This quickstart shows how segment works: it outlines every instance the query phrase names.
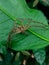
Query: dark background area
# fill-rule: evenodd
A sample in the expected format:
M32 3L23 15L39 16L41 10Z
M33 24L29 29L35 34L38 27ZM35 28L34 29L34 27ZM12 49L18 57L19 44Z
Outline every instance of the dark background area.
M48 20L49 18L49 7L47 6L45 6L40 3L37 5L37 6L39 10L40 10L44 13L47 18Z

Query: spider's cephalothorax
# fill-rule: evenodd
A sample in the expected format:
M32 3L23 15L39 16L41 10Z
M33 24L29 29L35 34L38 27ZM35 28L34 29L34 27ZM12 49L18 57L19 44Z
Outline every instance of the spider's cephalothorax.
M18 26L20 27L16 28L15 32L17 33L21 33L25 31L26 30L26 26Z

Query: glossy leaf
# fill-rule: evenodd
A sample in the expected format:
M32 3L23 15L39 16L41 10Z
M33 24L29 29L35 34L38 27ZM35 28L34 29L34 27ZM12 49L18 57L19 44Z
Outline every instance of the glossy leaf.
M10 32L13 27L14 22L5 14L1 11L0 12L0 44L4 44L5 45L7 41L8 36Z
M2 43L5 44L8 36L8 37L9 33L11 30L13 26L13 20L17 19L17 18L31 18L33 21L38 21L38 22L41 22L44 23L44 24L49 25L47 24L47 20L46 17L43 14L42 12L39 11L34 9L29 9L26 3L25 0L0 0L0 9L3 14L0 15L0 18L1 20L0 21L2 22L2 20L4 21L6 20L6 22L0 23L0 30L2 31L0 32L0 37L1 37L0 43L1 42L1 45ZM30 33L29 36L26 36L24 35L24 39L23 36L21 36L22 34L20 34L20 37L23 38L17 42L17 40L15 36L14 38L12 37L12 39L14 39L14 40L12 40L11 46L12 45L12 49L14 49L14 50L20 50L21 51L21 50L26 50L27 49L28 50L28 49L39 49L39 48L42 48L46 46L49 45L49 30L41 29L40 28L32 27L28 29L28 31ZM1 17L1 15L5 15ZM10 19L10 20L7 20L7 19ZM26 24L25 22L26 20L24 22ZM41 44L39 45L39 43ZM19 22L19 21L16 21ZM28 21L27 21L28 24ZM6 19L6 18L8 18ZM28 39L30 39L28 40ZM39 41L39 40L41 40ZM31 41L31 43L30 42ZM22 47L20 48L20 47ZM4 17L5 17L5 18ZM3 18L3 19L2 18ZM5 20L4 19L5 19ZM35 24L35 23L34 23ZM5 25L6 24L6 25ZM38 25L38 24L37 24ZM6 33L5 33L6 32ZM3 36L2 36L3 35ZM5 38L4 38L5 37ZM19 39L19 38L18 38ZM15 40L16 39L16 40ZM29 40L30 40L30 41ZM28 46L29 45L29 46ZM23 47L24 46L24 47Z
M34 51L34 55L36 60L37 60L37 63L38 61L40 65L42 65L44 63L46 55L45 50L41 49L43 50L38 50Z
M16 35L15 34L11 40L11 45L12 49L19 51L20 50L21 51L25 49L25 50L38 49L42 48L49 44L49 42L43 40L30 33L30 35L28 32L29 35L25 37L23 36L27 34L19 34L22 36L17 35L19 36ZM46 43L47 43L47 44L46 45Z

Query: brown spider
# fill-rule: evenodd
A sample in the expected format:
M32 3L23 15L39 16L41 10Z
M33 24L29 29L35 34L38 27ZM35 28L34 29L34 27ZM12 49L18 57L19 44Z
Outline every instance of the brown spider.
M28 21L28 24L26 25L22 25L24 24L17 26L19 27L16 27L16 23L14 24L14 27L9 34L8 39L8 43L11 39L11 37L13 33L16 33L17 34L25 32L27 29L28 31L28 27L29 28L32 26L38 28L36 27L40 28L44 28L46 30L48 29L45 27L48 27L48 25L46 25L40 22L32 21L32 19L27 19L20 18L18 19L17 20L22 23L25 19L26 20ZM30 25L31 22L39 24L43 25L42 26L38 25ZM15 21L16 22L16 19Z
M20 19L16 19L19 20L21 23L25 20L29 21L28 22L28 24L24 25L23 24L17 27L16 29L16 26L14 30L16 30L12 32L16 32L18 35L18 33L22 33L26 30L29 30L27 29L33 26L34 27L43 28L47 29L48 28L45 28L49 26L44 24L43 23L34 21L32 19L28 19L18 18ZM31 22L38 23L36 24L41 24L43 26L37 25L30 25ZM15 21L16 21L17 20L15 20Z
M11 30L10 34L14 33L19 34L17 33L22 33L27 30L29 29L27 28L33 27L31 26L38 28L36 27L41 28L43 28L47 30L49 28L45 28L49 26L44 24L43 23L34 21L32 19L24 19L26 18L22 19L24 18L18 18L20 19L16 19L15 21L16 23L16 20L17 20L22 23L24 20L27 20L28 22L28 24L24 25L23 24L18 26L17 28L16 25L19 25L15 23L14 26L15 27ZM36 23L40 25L31 25L30 24L31 22L35 23L36 24Z

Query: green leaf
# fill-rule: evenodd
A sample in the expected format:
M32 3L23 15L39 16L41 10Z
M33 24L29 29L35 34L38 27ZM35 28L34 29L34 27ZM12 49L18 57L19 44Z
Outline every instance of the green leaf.
M22 34L15 35L11 36L13 37L11 40L11 48L18 51L27 50L35 49L39 49L44 47L48 45L49 43L49 42L43 40L32 34L28 32L26 32L30 35ZM47 43L47 44L46 45L46 43Z
M42 49L40 50L33 51L34 53L35 58L40 65L42 65L44 63L46 55L45 50Z
M0 39L0 44L5 44L7 40L8 36L10 32L13 27L14 22L12 21L18 18L29 18L30 20L30 18L34 21L35 21L48 25L47 23L47 19L46 18L43 14L43 13L37 10L33 9L29 9L27 5L25 0L0 0L0 11L1 9L0 14L0 20L1 18L0 23L1 21L0 26L0 31L1 29L0 34L1 41ZM14 37L14 38L12 36L12 39L15 39L11 42L13 43L11 43L12 49L16 50L20 50L33 49L37 49L42 48L48 45L49 45L49 30L45 30L45 28L43 29L38 28L34 27L32 27L28 29L28 33L30 33L28 36L24 35L24 38L22 34L20 34L20 39L21 37L20 41L19 38ZM26 20L23 22L26 24L25 22ZM18 39L19 41L16 40ZM2 21L3 19L3 23ZM18 20L17 22L19 22ZM33 24L35 24L34 22ZM38 23L37 25L39 25ZM28 21L27 22L28 24Z
M1 45L0 46L0 53L5 55L7 51L5 46Z
M0 44L6 45L5 44L7 43L7 39L10 32L13 26L14 22L6 15L1 11L0 12Z
M6 0L8 1L4 0L0 0L0 9L6 14L10 17L15 20L15 18L31 18L33 20L45 23L46 25L47 23L46 17L43 15L43 13L37 10L33 9L29 9L27 5L25 0ZM18 6L18 7L17 8L17 6ZM40 16L40 17L39 18L39 16Z

